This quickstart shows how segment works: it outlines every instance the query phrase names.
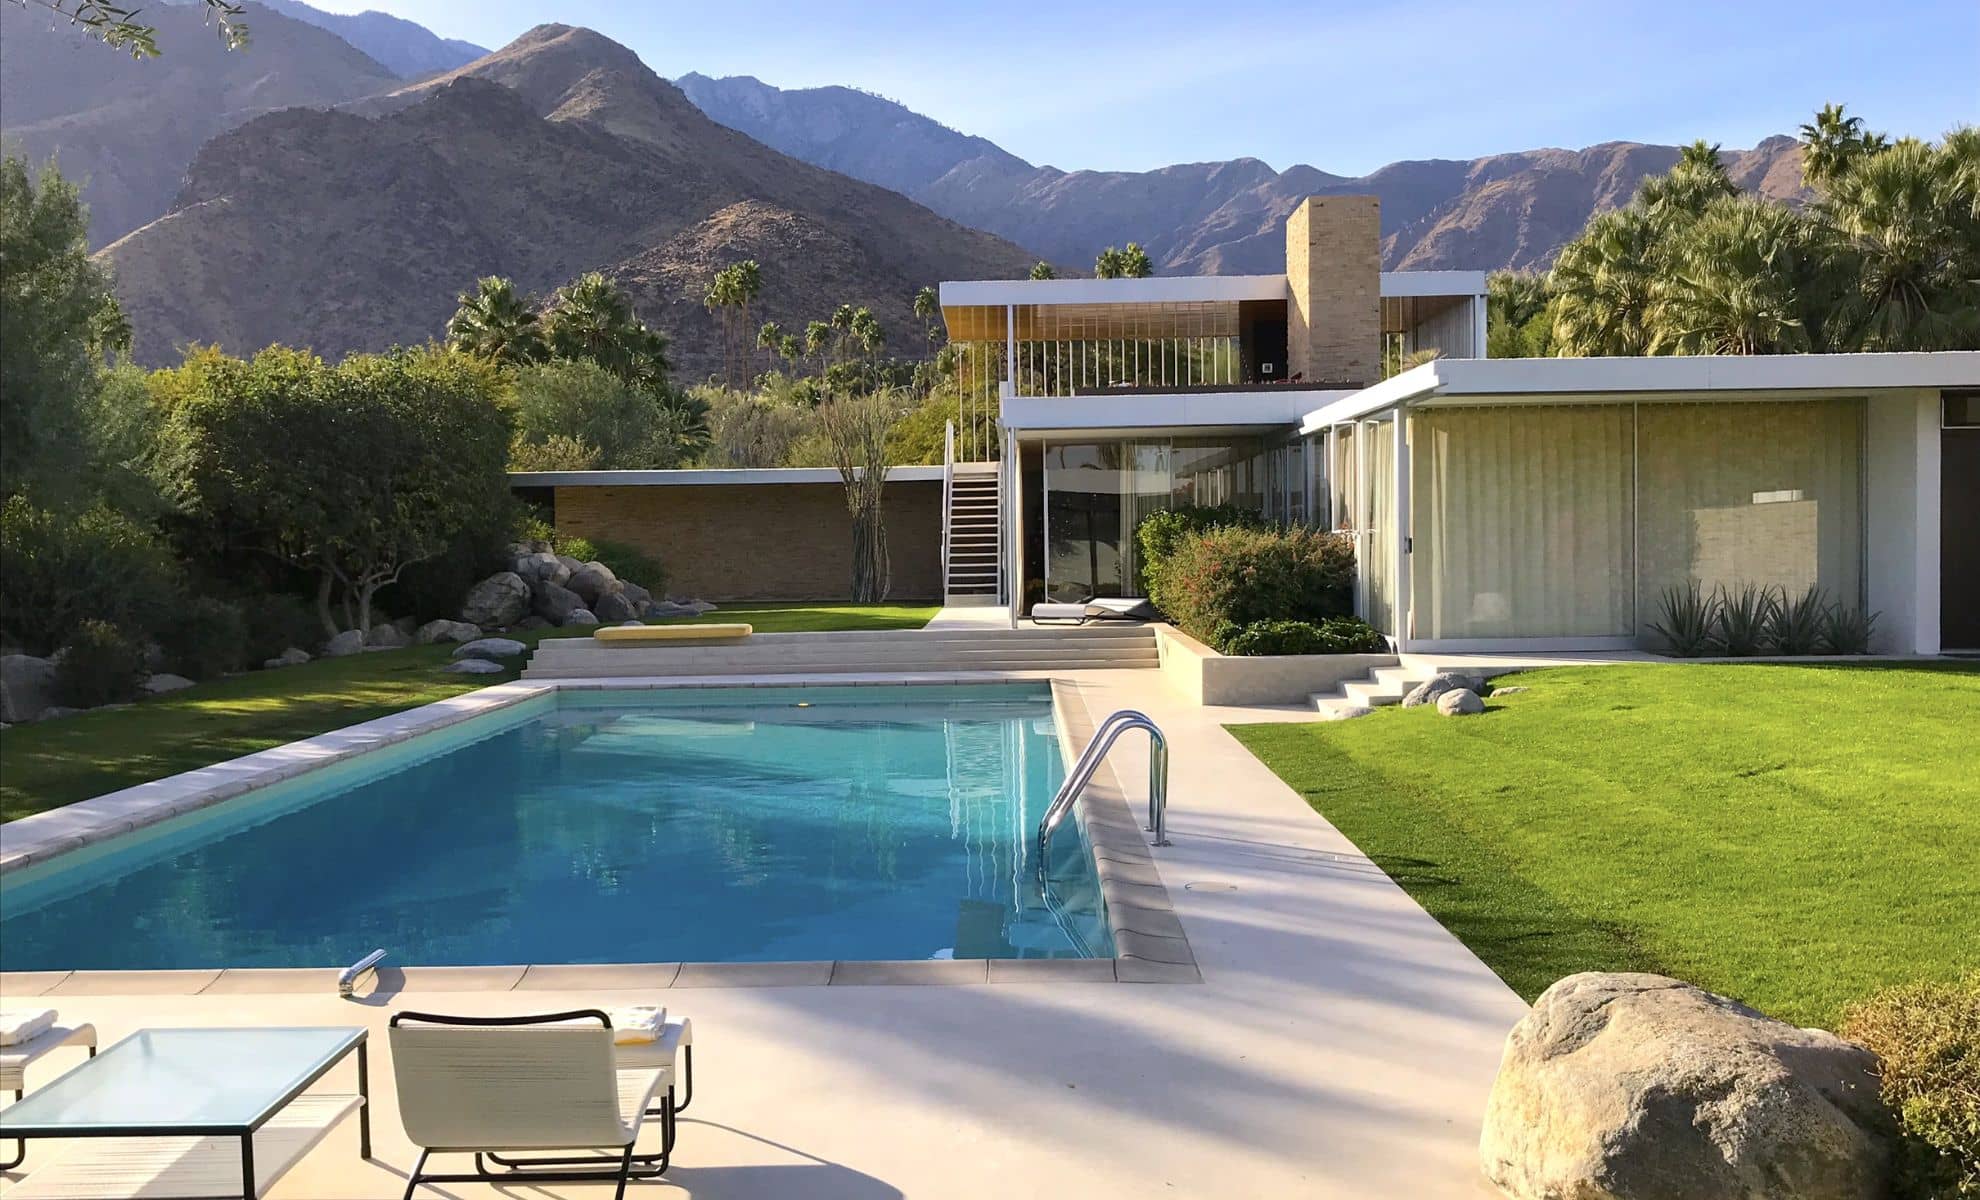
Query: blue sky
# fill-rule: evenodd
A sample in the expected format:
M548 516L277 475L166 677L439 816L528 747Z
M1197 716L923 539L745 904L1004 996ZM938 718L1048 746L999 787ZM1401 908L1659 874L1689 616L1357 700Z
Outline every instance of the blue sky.
M1825 101L1842 100L1877 129L1934 137L1956 122L1980 120L1980 4L1972 0L1888 0L1878 3L1670 0L1655 4L1532 2L1522 4L1207 2L1084 0L1041 5L762 0L556 0L311 0L337 12L379 7L449 35L496 48L541 21L589 26L631 47L662 76L748 74L785 88L847 83L878 92L961 130L985 136L1024 158L1066 168L1145 169L1176 162L1256 156L1281 169L1297 162L1352 175L1401 158L1455 157L1614 140L1681 142L1702 136L1735 148L1794 128Z

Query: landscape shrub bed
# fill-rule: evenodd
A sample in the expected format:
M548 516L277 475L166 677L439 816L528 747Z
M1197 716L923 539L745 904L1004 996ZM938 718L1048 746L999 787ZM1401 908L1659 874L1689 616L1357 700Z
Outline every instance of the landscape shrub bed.
M101 620L141 635L167 610L181 585L180 571L159 539L145 525L102 506L71 514L39 508L17 495L0 508L0 634L31 652L44 654L65 642L84 620Z
M1315 530L1216 526L1180 535L1149 581L1150 598L1177 626L1213 645L1229 631L1268 621L1322 622L1351 614L1355 559L1351 542L1342 535Z
M1275 529L1276 525L1256 510L1232 505L1191 505L1157 511L1142 519L1136 529L1135 537L1139 558L1138 581L1145 594L1153 595L1154 580L1159 577L1178 543L1185 537L1212 528Z
M52 680L52 691L58 703L75 708L87 708L134 699L146 673L144 648L128 634L109 622L91 619L79 624L62 646Z
M1849 1011L1841 1032L1879 1055L1883 1097L1893 1111L1902 1134L1899 1168L1900 1194L1913 1200L1967 1200L1980 1196L1980 971L1956 983L1919 983L1885 990Z
M200 595L176 605L158 632L158 640L166 663L178 673L196 680L213 679L246 666L248 630L242 606L228 601Z
M1388 643L1382 634L1366 622L1354 617L1335 617L1316 622L1280 619L1258 621L1245 626L1227 624L1219 629L1213 644L1224 654L1234 656L1382 653L1388 649Z
M1659 617L1649 625L1670 653L1680 657L1779 655L1868 655L1878 615L1831 597L1826 590L1813 585L1798 597L1790 597L1785 588L1748 585L1733 589L1721 586L1708 593L1696 581L1665 589L1659 604Z

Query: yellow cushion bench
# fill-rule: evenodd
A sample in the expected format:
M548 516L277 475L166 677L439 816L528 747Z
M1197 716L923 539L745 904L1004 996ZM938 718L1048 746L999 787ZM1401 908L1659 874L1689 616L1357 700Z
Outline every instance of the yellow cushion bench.
M600 642L634 645L649 645L670 643L733 642L745 639L753 634L753 626L745 623L712 623L695 625L632 625L598 627L592 636Z

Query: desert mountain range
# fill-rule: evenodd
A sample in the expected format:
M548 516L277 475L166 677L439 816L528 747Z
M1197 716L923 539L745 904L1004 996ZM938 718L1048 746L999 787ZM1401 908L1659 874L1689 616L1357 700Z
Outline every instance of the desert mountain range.
M489 54L385 14L331 15L292 0L248 5L252 46L228 54L194 5L150 9L166 56L136 64L35 9L0 3L0 130L8 145L83 180L95 246L116 271L144 363L172 362L187 341L216 342L236 352L283 340L333 355L437 336L459 293L481 275L504 274L539 294L593 268L624 281L647 320L672 334L682 372L697 378L719 363L718 332L699 301L716 269L747 256L764 263L765 292L751 317L797 327L843 301L874 307L898 351L922 344L909 304L915 289L943 278L1019 276L1041 256L1077 272L1104 246L1140 240L1164 274L1278 271L1285 214L1308 193L1373 192L1382 198L1386 265L1419 269L1543 267L1593 213L1626 201L1643 177L1669 168L1677 148L1629 143L1391 164L1360 179L1243 159L1132 172L1068 171L1037 165L882 98L847 87L782 90L747 77L660 79L628 49L590 30L546 24ZM1800 195L1799 157L1792 140L1777 137L1726 157L1741 184L1777 198Z

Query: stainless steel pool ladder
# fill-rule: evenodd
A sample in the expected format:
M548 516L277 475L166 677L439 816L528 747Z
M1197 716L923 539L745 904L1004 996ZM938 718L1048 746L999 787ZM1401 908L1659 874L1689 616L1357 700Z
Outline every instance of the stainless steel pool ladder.
M359 980L367 974L374 972L379 963L385 958L387 953L385 949L379 947L341 971L337 980L337 990L340 997L347 998L352 996Z
M1166 837L1166 805L1168 774L1168 750L1165 736L1151 718L1136 710L1119 710L1103 721L1049 805L1038 829L1037 844L1040 875L1045 873L1046 853L1050 836L1071 810L1074 801L1087 784L1119 736L1131 729L1145 730L1149 736L1149 783L1147 829L1153 834L1152 845L1165 848L1171 844Z

